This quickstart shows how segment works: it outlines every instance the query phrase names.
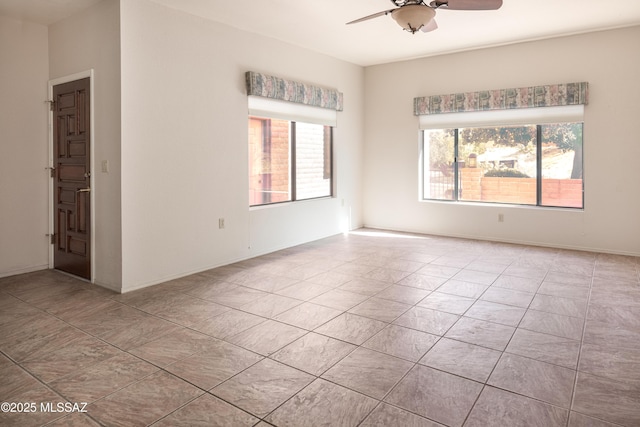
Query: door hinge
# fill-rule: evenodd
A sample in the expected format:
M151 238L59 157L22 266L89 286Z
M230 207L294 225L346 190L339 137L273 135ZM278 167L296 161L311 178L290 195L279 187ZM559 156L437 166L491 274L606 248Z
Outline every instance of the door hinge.
M56 235L54 234L50 234L48 235L50 238L50 244L52 244L52 245L56 243Z
M55 100L47 100L44 102L49 104L50 111L55 111Z
M55 174L56 168L54 167L48 167L45 169L49 169L50 170L50 174L51 178L55 178Z

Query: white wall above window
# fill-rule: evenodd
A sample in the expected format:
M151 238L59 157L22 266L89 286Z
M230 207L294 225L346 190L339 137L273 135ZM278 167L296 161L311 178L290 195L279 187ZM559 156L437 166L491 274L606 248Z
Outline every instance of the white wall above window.
M466 112L423 115L419 116L419 123L420 129L441 129L498 126L557 123L582 122L584 115L584 105L572 105L570 106L547 107Z

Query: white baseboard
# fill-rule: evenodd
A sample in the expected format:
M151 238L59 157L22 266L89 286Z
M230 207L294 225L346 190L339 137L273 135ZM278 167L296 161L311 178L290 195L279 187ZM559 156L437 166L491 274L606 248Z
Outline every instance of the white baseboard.
M49 269L49 265L47 264L42 264L44 265L31 266L18 269L14 270L4 271L6 272L0 272L0 278L13 276L16 275L24 274L37 271L45 270Z

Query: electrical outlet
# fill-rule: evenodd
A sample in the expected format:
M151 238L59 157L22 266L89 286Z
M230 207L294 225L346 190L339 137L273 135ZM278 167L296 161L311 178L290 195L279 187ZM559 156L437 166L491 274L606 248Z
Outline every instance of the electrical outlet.
M499 215L498 213L498 222L504 222L504 214L500 213Z
M224 229L225 227L225 219L223 218L219 218L219 229Z

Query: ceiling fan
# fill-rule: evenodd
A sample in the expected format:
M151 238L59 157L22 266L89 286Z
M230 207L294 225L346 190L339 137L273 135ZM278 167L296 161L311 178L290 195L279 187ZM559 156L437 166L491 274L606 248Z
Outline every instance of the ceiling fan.
M414 34L419 30L426 32L432 31L438 28L437 24L434 19L436 13L436 9L461 10L497 10L502 6L503 0L436 0L432 1L428 4L423 0L390 0L396 6L396 8L376 13L347 23L347 25L361 22L381 16L390 14L403 29Z

